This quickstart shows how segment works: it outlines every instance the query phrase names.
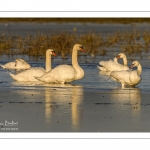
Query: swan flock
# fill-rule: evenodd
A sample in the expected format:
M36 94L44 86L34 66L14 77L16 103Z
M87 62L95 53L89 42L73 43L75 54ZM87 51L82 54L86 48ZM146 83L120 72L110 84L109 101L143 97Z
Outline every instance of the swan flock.
M48 49L46 52L45 69L41 67L31 67L29 63L28 63L22 59L18 58L13 62L6 63L5 65L0 65L3 69L21 70L20 72L16 72L16 74L10 73L10 75L14 80L19 81L38 81L46 83L54 83L63 84L77 80L82 79L84 76L84 71L81 67L78 62L78 51L80 51L84 52L83 46L80 44L76 44L73 46L72 53L72 64L70 65L66 64L62 64L52 68L51 56L56 56L56 52L52 49ZM98 66L97 66L99 70L103 72L107 72L107 75L109 75L111 79L121 84L121 85L123 89L126 85L134 87L141 82L142 77L141 79L142 68L141 64L137 60L133 61L132 65L128 68L128 63L126 55L123 53L121 53L114 57L112 61L111 59L107 61L100 61ZM120 59L123 59L123 64L121 64L117 61ZM133 70L131 69L137 66L137 70Z

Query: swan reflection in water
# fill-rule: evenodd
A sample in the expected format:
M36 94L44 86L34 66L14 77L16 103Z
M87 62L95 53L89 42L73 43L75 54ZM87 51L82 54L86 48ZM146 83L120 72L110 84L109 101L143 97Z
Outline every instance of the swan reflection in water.
M72 108L71 106L72 114L72 126L74 129L78 129L79 125L80 125L82 117L81 119L81 116L82 112L80 108L80 104L82 103L83 97L83 88L81 87L79 88L73 88L72 93Z
M111 96L110 96L112 101L118 103L120 103L124 105L129 105L131 106L131 110L133 115L139 115L141 103L141 96L140 89L136 88L127 88L123 89L116 89L111 92Z
M19 91L18 94L22 96L20 97L29 97L29 95L34 95L35 99L33 99L33 96L28 100L34 102L39 101L43 103L44 103L45 113L44 111L45 119L46 123L50 125L57 118L59 122L59 120L60 114L68 120L71 118L71 126L73 130L78 130L82 117L81 119L82 113L80 108L80 104L82 104L83 96L83 87L79 85L67 84L50 84L46 83L46 84L39 82L20 82L14 81L16 82L12 82L13 85L24 91L22 92ZM71 114L70 116L70 112L71 110ZM61 125L61 120L60 123Z
M69 115L70 110L69 112L70 107L67 106L69 105L71 106L71 114L72 126L73 130L78 130L79 126L81 122L81 112L82 114L80 107L81 102L82 104L83 94L83 90L82 86L73 86L69 84L65 86L70 88L64 89L65 88L60 88L56 90L50 91L49 89L45 89L45 112L46 122L49 123L50 123L53 113L57 110L55 109L60 108L55 105L55 103L59 103L59 105L64 105L62 106L68 108L68 110L67 111Z

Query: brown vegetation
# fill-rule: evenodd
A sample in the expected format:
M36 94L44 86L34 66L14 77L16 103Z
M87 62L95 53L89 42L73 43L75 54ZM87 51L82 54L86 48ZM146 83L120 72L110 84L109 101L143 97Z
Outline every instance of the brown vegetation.
M129 55L136 53L140 54L143 52L147 53L149 51L150 35L150 31L145 31L142 33L137 30L133 30L135 31L119 32L112 34L110 34L106 37L104 37L99 34L94 33L90 32L82 35L77 35L74 31L74 33L63 32L46 35L39 33L33 36L29 35L24 36L26 37L16 36L6 36L5 34L1 34L0 37L0 54L8 54L12 55L17 54L23 54L35 56L44 56L47 49L50 48L54 49L59 56L60 54L62 58L66 58L66 56L71 54L71 52L72 48L75 43L80 43L83 45L86 52L86 55L106 55L109 50L113 51L114 49L113 47L119 51L124 52Z

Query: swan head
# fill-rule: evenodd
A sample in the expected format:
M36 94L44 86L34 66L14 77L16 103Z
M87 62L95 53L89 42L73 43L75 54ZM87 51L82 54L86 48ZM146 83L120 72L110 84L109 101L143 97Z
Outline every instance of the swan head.
M31 67L30 64L28 64L25 60L18 58L17 58L14 63L16 64L14 65L16 69L27 69Z
M139 64L139 62L137 61L133 61L131 66L130 67L131 69L138 66Z
M117 60L121 58L123 58L127 56L123 53L121 53L116 56Z
M23 59L17 58L15 61L15 67L16 67L18 62L22 63L26 63L25 62Z
M83 46L80 44L75 44L74 47L75 49L80 50L83 52L84 52Z
M56 56L56 54L54 50L53 49L49 49L45 52L48 53L51 55Z

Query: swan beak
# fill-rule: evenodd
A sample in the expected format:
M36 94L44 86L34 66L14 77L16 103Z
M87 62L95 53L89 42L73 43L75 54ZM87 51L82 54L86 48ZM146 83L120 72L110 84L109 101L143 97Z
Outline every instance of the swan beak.
M133 63L132 65L128 68L133 69L134 65Z
M116 55L117 60L120 59L120 55L118 55L117 57Z
M53 56L57 56L54 50L52 53Z
M84 51L84 50L82 46L80 46L80 49L83 53Z

